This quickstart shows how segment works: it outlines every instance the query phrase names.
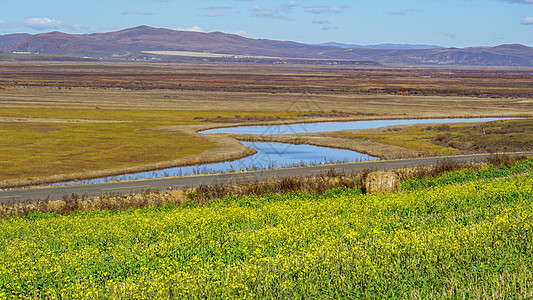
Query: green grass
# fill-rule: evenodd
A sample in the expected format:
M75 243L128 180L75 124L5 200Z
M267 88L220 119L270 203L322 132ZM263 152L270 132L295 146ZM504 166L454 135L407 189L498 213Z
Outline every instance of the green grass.
M93 120L128 121L132 121L143 122L143 125L157 126L164 125L176 125L199 124L194 118L198 117L203 118L215 118L218 116L232 118L236 115L244 116L248 115L260 117L274 117L278 116L288 118L295 117L287 112L268 112L254 111L250 112L234 111L184 111L162 110L144 110L122 109L80 109L68 108L62 109L46 108L0 108L0 117L40 118L75 119Z
M350 133L338 133L330 134L330 136L344 138L351 138L366 139L383 144L401 147L420 152L429 155L433 155L437 154L444 155L451 155L460 153L455 149L431 143L431 140L436 136L436 132L426 131L420 127L415 127L413 126L385 132L372 132Z
M530 158L516 163L512 166L508 167L504 165L497 167L491 165L487 165L479 169L465 168L457 171L447 172L435 178L429 177L420 178L415 176L402 181L401 186L402 190L410 190L423 189L433 187L467 182L472 181L503 177L529 172L533 171L533 159Z
M533 148L533 120L529 119L523 120L508 120L489 122L474 125L470 124L451 124L448 126L444 125L422 126L418 125L394 128L385 132L371 132L332 134L330 136L346 138L365 138L379 143L407 148L428 155L448 155L459 154L465 152L482 152L486 153L509 152L531 151Z
M98 109L16 108L2 108L0 112L0 117L38 118L125 121L121 123L112 122L84 123L46 123L40 122L0 123L0 180L40 177L119 168L173 160L202 152L216 146L214 143L201 139L184 135L149 132L141 129L157 126L198 124L197 118L233 117L237 115L268 116L285 116L284 112L228 112L206 111L179 111Z
M2 156L0 163L0 180L29 177L43 177L52 175L101 170L125 167L171 160L199 153L214 147L214 143L188 136L139 131L139 124L94 123L90 124L57 124L16 123L7 125L0 124L0 134L3 138L0 142L0 152Z
M50 214L35 214L25 218L0 219L0 298L84 298L88 299L221 298L339 298L404 299L479 298L524 299L533 297L533 174L519 177L466 183L462 185L447 185L390 195L362 195L360 189L335 189L321 195L293 193L285 196L274 195L225 198L200 207L196 204L158 207L138 210L81 212L66 216Z

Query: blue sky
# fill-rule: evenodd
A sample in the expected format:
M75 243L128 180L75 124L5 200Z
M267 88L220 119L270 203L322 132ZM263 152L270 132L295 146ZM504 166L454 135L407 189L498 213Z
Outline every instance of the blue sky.
M490 46L508 43L520 43L533 47L533 0L404 0L400 1L384 0L333 0L329 1L287 0L258 1L254 0L199 0L195 1L165 0L3 0L0 15L0 34L23 32L34 33L47 32L56 30L71 33L87 33L112 31L140 25L211 32L216 31L239 34L247 37L297 41L308 43L337 42L357 44L400 43L419 44L432 44L457 47L480 46Z

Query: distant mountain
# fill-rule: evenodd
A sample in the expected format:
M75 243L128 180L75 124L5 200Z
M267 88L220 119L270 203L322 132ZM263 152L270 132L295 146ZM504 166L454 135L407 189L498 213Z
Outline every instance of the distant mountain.
M366 62L375 62L406 65L461 65L484 66L533 66L533 48L520 45L502 45L494 47L450 48L432 48L439 46L423 45L395 45L391 44L375 45L370 48L353 47L347 48L342 44L312 45L287 41L248 38L237 35L218 32L205 33L182 31L142 26L112 32L76 35L59 32L53 32L27 36L13 35L0 36L0 43L4 43L0 50L4 52L30 52L34 53L79 56L135 58L147 56L143 51L179 51L226 54L230 56L246 56L277 57L281 60L289 58L307 60L344 60ZM169 57L150 54L149 57Z
M351 48L374 49L385 49L390 50L394 49L398 50L415 49L434 49L445 48L440 46L435 45L431 45L415 44L416 45L408 44L390 44L390 43L371 45L366 45L348 44L333 42L326 43L316 44L322 46L329 46L345 48Z
M348 58L352 59L354 57L337 57L331 56L326 53L329 47L316 46L287 41L280 41L261 39L252 39L232 34L217 32L206 33L174 30L144 26L141 26L113 32L84 35L74 35L57 32L53 32L34 35L16 44L5 47L4 52L20 51L47 54L82 55L98 55L103 56L117 54L122 54L127 52L134 53L144 51L186 51L218 53L232 55L248 55L301 58L331 58L335 59Z
M6 47L20 42L31 36L30 34L22 33L17 33L19 34L14 34L0 35L0 50Z
M411 65L459 65L482 66L533 66L533 48L517 44L503 45L493 47L450 48L419 50L386 50L358 49L350 49L366 59L372 59L384 63L389 63Z

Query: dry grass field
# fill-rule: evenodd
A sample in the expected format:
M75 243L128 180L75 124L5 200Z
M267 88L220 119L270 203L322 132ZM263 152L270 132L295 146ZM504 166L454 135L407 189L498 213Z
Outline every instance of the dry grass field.
M431 156L478 153L523 152L530 152L533 148L533 119L526 119L522 120L505 120L477 123L451 124L396 126L365 130L341 131L333 133L325 133L323 136L351 140L369 140L376 143L405 148L411 150L419 156Z
M533 71L526 69L473 69L329 67L325 66L222 64L190 64L17 62L2 61L0 65L0 171L0 186L16 185L100 176L241 157L252 153L230 136L203 136L196 133L198 129L224 126L305 121L463 117L533 117ZM370 153L378 148L365 148L361 140L352 147ZM337 139L314 144L339 146L345 142ZM413 151L401 144L395 145L407 152ZM365 138L366 142L375 144L375 140Z
M0 186L25 185L29 183L61 181L71 179L84 179L101 176L152 170L167 167L238 158L250 154L250 150L236 142L219 140L215 138L196 134L193 130L189 133L164 133L146 129L159 126L193 125L199 123L195 118L215 118L234 117L234 113L225 112L149 110L49 108L51 107L31 108L0 108L0 151L2 155L0 162ZM250 118L266 119L273 118L273 112L260 113L248 112Z

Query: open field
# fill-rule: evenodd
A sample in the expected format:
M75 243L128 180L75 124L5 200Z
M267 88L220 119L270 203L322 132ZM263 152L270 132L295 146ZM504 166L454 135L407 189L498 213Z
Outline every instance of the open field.
M531 98L533 90L530 83L533 79L532 70L527 68L461 68L443 67L396 68L329 66L282 65L226 64L181 64L163 63L159 64L137 63L102 63L28 62L24 63L10 62L0 62L3 76L0 80L0 86L73 87L82 87L138 89L159 89L231 92L301 93L383 95L465 96L501 98Z
M2 155L0 162L0 181L9 186L74 178L89 178L108 174L139 171L211 161L233 159L251 154L250 150L236 142L220 140L213 137L189 134L167 134L144 130L156 126L184 124L192 125L197 124L196 118L234 117L234 112L178 111L123 110L32 108L0 108L0 147ZM247 112L251 118L274 118L272 112L260 113ZM276 117L289 115L281 111Z
M533 147L533 119L524 120L506 120L490 122L484 122L480 124L439 124L431 126L423 125L398 126L368 130L342 131L324 134L328 137L359 141L364 140L411 150L416 155L432 156L473 153L490 153L530 151Z
M0 62L0 129L2 133L0 144L0 186L13 186L110 175L204 162L211 162L237 158L253 153L230 136L205 136L196 134L195 130L223 126L304 121L462 117L496 117L533 116L533 88L530 84L533 75L529 69L490 69L382 68L248 65L244 64L176 64L20 62ZM329 139L308 137L303 143L352 149L386 158L416 156L416 151L404 147L396 148L367 139Z
M31 214L24 218L0 219L0 298L140 298L359 298L508 298L525 299L533 297L533 230L533 189L530 159L509 167L491 167L452 171L433 178L412 177L402 183L404 193L363 195L360 187L325 190L321 195L300 193L230 196L201 205L192 198L181 205L169 205L142 209L81 211L65 216L52 213ZM150 195L144 195L146 201L153 201Z
M402 174L402 193L366 195L359 186L360 177L335 176L225 187L202 187L191 190L90 198L70 197L61 202L2 206L0 241L0 298L115 298L119 299L188 298L511 298L524 299L533 297L533 204L533 166L530 159L514 164L453 170L445 166L438 171L419 169ZM0 84L0 184L11 186L100 176L240 157L251 153L237 139L266 138L220 134L198 135L197 130L222 126L346 120L465 117L533 117L533 74L529 69L346 68L335 67L177 64L31 63L2 62ZM466 151L488 151L501 144L529 150L531 122L522 120L476 127L405 127L386 132L347 132L282 137L288 140L358 149L363 152L411 156Z

